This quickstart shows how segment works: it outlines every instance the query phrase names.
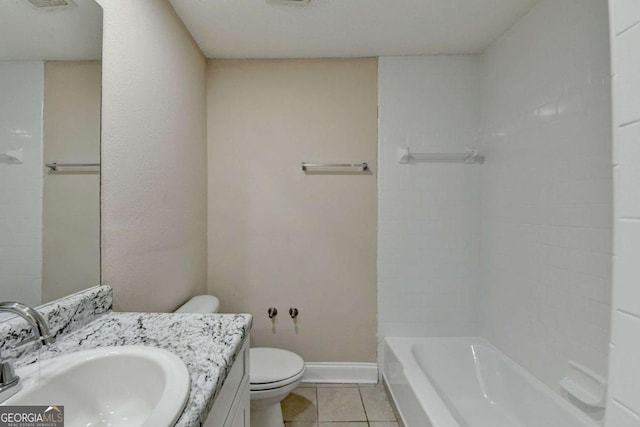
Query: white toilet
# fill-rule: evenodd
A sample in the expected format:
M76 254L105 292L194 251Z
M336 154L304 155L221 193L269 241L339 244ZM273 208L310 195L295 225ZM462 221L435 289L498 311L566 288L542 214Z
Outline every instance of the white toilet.
M251 410L251 427L283 427L284 423L280 403L288 394L298 386L304 373L305 368L303 359L295 353L285 350L273 348L250 348L250 388ZM208 295L201 295L193 298L176 310L176 313L217 313L220 306L219 300L214 296Z
M286 350L271 348L250 348L250 385L251 407L251 427L280 427L284 425L280 402L292 391L297 387L301 380L305 369L303 360L299 355Z

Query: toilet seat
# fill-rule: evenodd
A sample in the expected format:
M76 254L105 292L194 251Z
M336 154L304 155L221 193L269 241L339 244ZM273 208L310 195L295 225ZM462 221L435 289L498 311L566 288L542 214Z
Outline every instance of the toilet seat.
M304 369L295 376L278 382L268 383L257 383L259 384L250 383L250 391L253 392L267 391L271 390L278 389L285 387L290 384L297 382L301 379L304 373Z
M284 387L301 379L305 369L303 359L295 353L285 350L273 348L250 348L250 391L256 391L271 390Z

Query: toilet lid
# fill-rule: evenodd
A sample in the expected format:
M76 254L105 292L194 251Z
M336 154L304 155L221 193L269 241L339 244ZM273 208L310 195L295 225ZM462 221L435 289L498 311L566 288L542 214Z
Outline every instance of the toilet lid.
M271 348L250 348L250 384L263 384L279 382L295 376L301 373L304 369L304 361L300 356L292 352L286 350Z

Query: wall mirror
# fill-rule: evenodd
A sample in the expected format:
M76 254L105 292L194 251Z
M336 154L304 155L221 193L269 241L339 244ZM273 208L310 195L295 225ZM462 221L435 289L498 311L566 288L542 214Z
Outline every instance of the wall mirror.
M13 300L36 306L100 283L100 124L101 100L102 8L93 0L3 0L0 4L0 301Z

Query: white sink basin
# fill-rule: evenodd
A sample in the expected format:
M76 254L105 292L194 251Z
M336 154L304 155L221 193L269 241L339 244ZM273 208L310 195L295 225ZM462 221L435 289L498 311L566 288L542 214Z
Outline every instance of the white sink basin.
M129 427L171 427L182 412L188 398L190 381L186 366L179 357L165 350L141 346L122 346L101 348L78 352L43 361L17 370L16 374L21 377L22 389L2 405L64 405L65 427L91 427L98 426Z

